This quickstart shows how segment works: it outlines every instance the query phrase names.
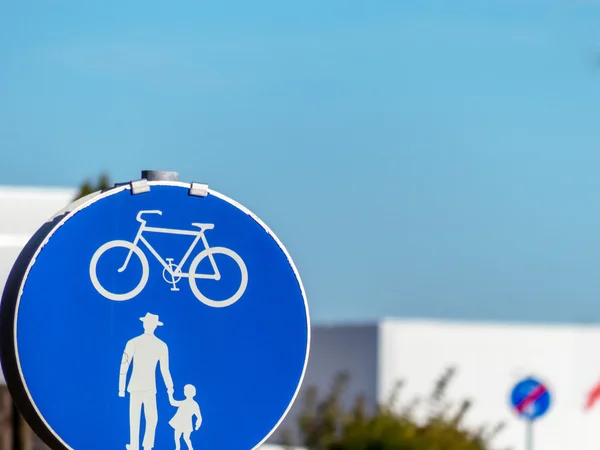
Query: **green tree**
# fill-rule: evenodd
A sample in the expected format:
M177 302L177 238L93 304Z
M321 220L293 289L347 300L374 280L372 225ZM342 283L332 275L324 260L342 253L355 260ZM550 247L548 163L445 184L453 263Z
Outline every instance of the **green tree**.
M107 189L111 187L110 177L106 173L102 173L98 178L96 183L91 182L90 180L86 180L80 187L77 195L74 200L76 200L94 192L95 192Z
M298 423L301 445L310 450L488 450L492 440L502 429L504 424L500 423L491 427L482 426L475 430L469 430L464 427L462 422L471 405L470 400L464 400L457 405L453 405L446 400L446 391L455 372L455 368L448 368L437 381L430 395L426 399L417 398L405 405L397 405L397 399L404 383L398 382L388 402L369 414L364 397L357 398L352 408L345 410L340 404L349 380L348 374L342 373L335 378L330 392L319 398L316 388L312 387L306 391ZM416 420L415 415L419 407L426 408L421 416L426 420ZM290 432L284 444L291 445Z

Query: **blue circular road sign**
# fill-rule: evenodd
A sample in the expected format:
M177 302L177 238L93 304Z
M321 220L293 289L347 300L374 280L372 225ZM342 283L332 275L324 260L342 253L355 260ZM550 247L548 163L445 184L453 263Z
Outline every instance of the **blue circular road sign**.
M21 411L33 428L52 448L86 450L122 449L126 450L186 448L249 450L262 444L283 419L297 395L306 368L310 338L309 315L304 292L297 270L281 242L254 214L232 200L210 189L199 194L190 183L155 181L136 187L132 182L86 198L43 226L24 249L11 272L2 300L2 363L7 383Z
M517 415L527 420L532 421L537 419L546 414L550 406L551 400L551 395L546 386L542 382L530 377L520 381L514 387L511 393L510 401L513 409Z

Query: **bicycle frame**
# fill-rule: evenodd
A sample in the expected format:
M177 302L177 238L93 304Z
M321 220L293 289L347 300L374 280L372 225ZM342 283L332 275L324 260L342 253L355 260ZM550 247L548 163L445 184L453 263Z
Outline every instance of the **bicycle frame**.
M182 272L182 268L200 239L201 239L205 249L209 250L210 246L203 232L209 227L200 226L199 231L173 229L156 227L148 227L145 220L141 219L142 213L150 213L163 214L158 211L143 211L138 214L137 220L141 223L136 236L133 242L134 246L139 247L139 242L142 242L173 278L178 277L187 278L191 277L189 273ZM145 232L152 233L195 236L195 238L180 262L174 272L169 265L165 261L145 238L143 234ZM220 274L213 255L209 251L208 256L215 274L193 274L194 278L220 280ZM117 272L123 272L126 268L130 260L133 250L130 250L123 265Z

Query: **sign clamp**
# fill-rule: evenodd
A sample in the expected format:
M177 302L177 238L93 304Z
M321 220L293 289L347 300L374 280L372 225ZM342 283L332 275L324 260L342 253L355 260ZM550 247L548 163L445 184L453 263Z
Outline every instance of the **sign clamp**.
M131 181L128 183L121 183L124 184L129 184L131 189L132 195L142 194L150 191L150 186L148 182L149 180L164 181L170 181L178 178L178 176L169 174L171 176L165 177L162 176L162 171L147 171L143 174L147 177L137 180ZM207 183L191 182L189 190L189 195L199 197L207 197L209 188Z
M192 182L189 191L189 195L194 196L202 197L206 197L208 194L208 184L207 184Z
M147 180L145 179L140 179L142 180L137 180L129 182L131 189L132 195L135 195L148 192L150 191L150 187Z

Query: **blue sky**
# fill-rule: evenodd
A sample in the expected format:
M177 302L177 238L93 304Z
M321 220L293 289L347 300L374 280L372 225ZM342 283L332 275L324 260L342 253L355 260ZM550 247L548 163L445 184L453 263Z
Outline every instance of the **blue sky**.
M308 0L301 2L162 2L0 1L0 185L73 186L105 169L118 181L135 178L146 168L178 170L182 179L201 181L245 204L268 223L287 246L301 271L315 321L362 321L384 316L413 316L499 320L556 321L600 321L600 3L591 0L397 1Z

